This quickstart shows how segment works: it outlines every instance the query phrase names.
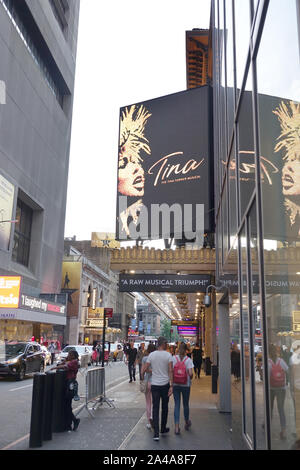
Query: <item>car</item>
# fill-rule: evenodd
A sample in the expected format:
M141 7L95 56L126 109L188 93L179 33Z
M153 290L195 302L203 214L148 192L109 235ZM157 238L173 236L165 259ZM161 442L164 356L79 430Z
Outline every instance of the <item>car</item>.
M45 365L45 366L50 365L51 365L51 354L46 347L46 346L41 345L41 348L44 355Z
M59 364L66 359L70 351L75 349L77 352L79 356L79 360L81 363L82 359L86 358L88 364L91 364L92 360L91 358L92 356L92 351L89 346L81 345L68 345L58 354L57 359L57 364Z
M11 376L16 378L16 380L23 380L27 374L30 374L36 372L43 372L45 367L45 361L44 354L39 344L34 342L7 342L9 343L2 344L0 350L0 376Z

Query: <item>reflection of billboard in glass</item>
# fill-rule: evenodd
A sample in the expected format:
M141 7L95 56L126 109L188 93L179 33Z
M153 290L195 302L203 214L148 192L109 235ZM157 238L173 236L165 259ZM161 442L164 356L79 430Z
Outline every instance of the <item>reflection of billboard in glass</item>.
M0 249L5 250L9 250L9 246L11 231L11 223L13 211L14 195L14 186L1 175L0 176ZM9 222L3 222L7 220Z
M198 327L194 326L177 326L177 330L179 335L186 336L196 336L197 334Z
M170 234L175 234L177 238L182 238L182 227L187 211L191 209L191 229L196 229L196 204L204 204L204 227L206 232L212 232L212 207L213 194L211 180L210 142L211 138L210 107L210 87L204 86L126 107L120 109L120 124L118 166L118 185L116 239L137 238L136 231L143 239L164 238L167 232L163 222L166 218L161 215L157 228L154 218L153 207L164 204L170 208L174 204L179 204L182 215L179 225L174 214L170 218ZM189 209L183 205L191 204ZM146 216L142 211L146 207ZM147 228L141 230L142 226Z
M300 238L300 104L293 101L277 97L265 95L258 95L260 123L260 165L263 194L264 235L266 239L283 240L296 240ZM249 114L246 109L251 110L252 102L252 93L245 91L243 98L245 103L244 111L240 116L239 136L242 143L239 156L240 160L239 174L240 178L240 189L243 194L252 194L255 183L255 164L252 137L248 126ZM235 178L235 163L234 160L229 168L231 178Z

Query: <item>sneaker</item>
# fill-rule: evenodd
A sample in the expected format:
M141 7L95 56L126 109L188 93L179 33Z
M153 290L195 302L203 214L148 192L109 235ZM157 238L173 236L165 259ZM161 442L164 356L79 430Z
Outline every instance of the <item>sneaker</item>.
M73 431L76 431L79 425L80 421L80 419L76 419L76 420L73 427Z
M153 439L155 441L159 441L159 436L154 436Z
M150 423L147 423L146 427L148 427L146 428L150 430L152 427Z
M170 429L166 427L164 430L161 430L161 434L165 434L169 432Z

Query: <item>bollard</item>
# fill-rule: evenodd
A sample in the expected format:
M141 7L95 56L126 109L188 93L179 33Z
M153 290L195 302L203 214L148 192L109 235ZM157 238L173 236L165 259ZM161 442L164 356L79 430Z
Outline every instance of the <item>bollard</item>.
M210 357L206 357L205 360L205 370L206 376L210 376L211 374L211 364Z
M54 382L53 404L53 408L52 431L54 432L65 432L65 406L66 384L66 371L58 369L56 372Z
M216 365L212 365L211 369L212 373L212 392L213 394L217 394L218 392L218 366Z
M33 388L32 397L31 414L30 435L29 446L30 448L41 447L42 445L42 427L43 423L42 419L43 413L43 404L45 384L46 375L42 373L35 373L33 380Z
M50 372L46 372L44 397L43 404L43 427L42 436L43 440L47 441L52 439L52 424L53 404L54 384L56 372L52 372L48 371Z

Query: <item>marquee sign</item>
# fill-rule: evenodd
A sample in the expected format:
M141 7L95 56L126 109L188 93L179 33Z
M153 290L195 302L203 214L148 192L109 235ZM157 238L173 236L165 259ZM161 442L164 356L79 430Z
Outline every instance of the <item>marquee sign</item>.
M135 274L135 275L119 274L119 291L122 292L187 292L185 293L194 292L205 292L207 287L211 284L211 279L210 275L203 274L191 275L161 274Z

